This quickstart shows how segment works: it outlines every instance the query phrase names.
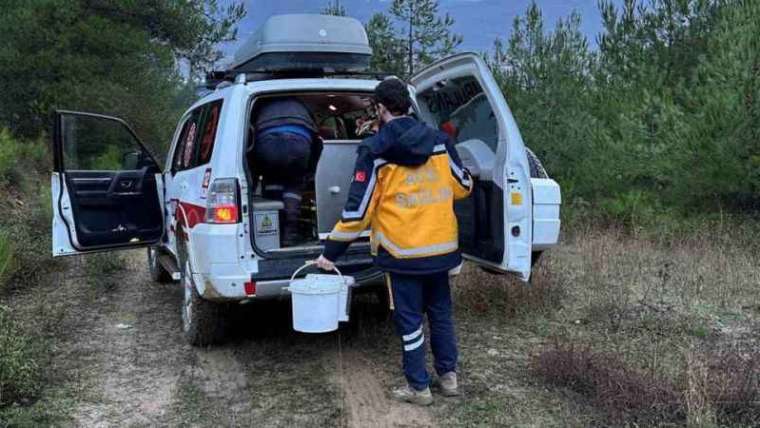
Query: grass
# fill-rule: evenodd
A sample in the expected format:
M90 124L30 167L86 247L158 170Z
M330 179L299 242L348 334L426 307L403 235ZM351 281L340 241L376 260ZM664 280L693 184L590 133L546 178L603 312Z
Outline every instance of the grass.
M182 417L180 425L187 426L209 426L220 420L224 416L220 409L215 409L209 403L210 401L201 388L189 379L182 379L177 386L178 390L174 404L174 413Z
M698 426L738 425L757 426L759 345L755 333L760 325L760 259L760 227L759 220L718 215L659 222L637 220L624 229L580 217L572 218L561 245L545 254L527 286L503 276L487 274L471 265L454 282L455 312L461 352L460 373L465 395L462 400L438 400L430 411L443 426L605 426L635 423ZM77 392L62 391L49 357L51 347L55 346L66 302L50 302L38 288L66 265L53 262L50 255L50 197L46 182L40 175L18 173L24 169L35 170L41 157L30 151L28 164L7 161L23 149L9 147L8 136L0 131L0 191L9 196L0 201L0 305L16 296L33 296L40 303L0 310L0 425L26 426L62 424ZM252 341L264 338L268 344L247 351L245 368L250 383L267 391L266 397L257 397L251 417L273 424L339 425L346 418L339 406L339 386L324 368L330 358L316 338L289 343L282 331L261 330ZM399 377L397 343L389 323L356 322L346 340L372 360L382 362L387 384ZM179 382L176 409L188 426L233 420L205 395L196 378L190 376ZM98 295L111 289L123 268L123 260L112 255L93 255L79 261L76 270ZM295 411L286 403L313 403Z
M0 284L4 284L6 279L12 274L13 270L14 253L13 248L6 233L0 233Z
M116 286L119 280L118 273L125 271L125 259L119 253L99 253L90 255L84 257L84 274L85 280L89 282L92 287L97 290L111 290Z
M619 425L641 421L651 424L708 426L713 423L753 425L747 414L756 414L755 387L729 379L717 390L734 392L717 399L714 386L699 387L701 365L709 377L718 377L714 355L726 355L731 348L751 362L760 351L753 333L760 324L759 274L760 226L756 219L700 219L688 233L664 224L657 233L610 227L586 227L576 224L572 234L565 235L561 246L548 252L536 268L531 285L526 285L470 267L455 281L454 294L462 353L461 372L469 393L466 399L440 409L436 414L452 426L467 425L474 421L492 421L481 425L528 426L564 426ZM556 382L536 369L537 361L547 361L547 367L557 368L561 355L567 360L566 369L575 376L575 384ZM629 380L619 399L601 400L594 391L606 391L616 378ZM751 373L752 369L736 361L732 373ZM636 408L651 409L652 403L668 403L643 412ZM585 391L574 386L597 385Z
M0 426L34 426L60 424L64 417L70 400L66 393L50 387L55 374L52 369L50 356L65 302L47 302L44 293L38 293L40 286L51 280L51 274L65 266L50 257L51 198L47 178L42 176L42 171L48 171L50 163L47 148L42 140L30 141L17 141L5 130L0 129L0 191L4 196L0 202ZM31 304L15 304L15 296L24 294L38 295Z
M35 353L41 350L39 344L35 342L35 339L23 332L12 317L9 308L0 306L0 406L15 403L23 403L38 393L41 386L41 375Z

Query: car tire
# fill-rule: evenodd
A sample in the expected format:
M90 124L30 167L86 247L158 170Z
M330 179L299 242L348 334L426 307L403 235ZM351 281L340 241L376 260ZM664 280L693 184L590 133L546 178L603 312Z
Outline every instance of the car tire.
M183 333L188 343L194 346L205 346L221 342L224 337L225 330L223 312L223 305L204 299L198 292L193 280L192 271L185 240L181 238L177 240L177 249L181 271L181 282L183 289L183 299L181 309L182 327ZM182 238L183 234L177 234Z
M221 342L224 337L225 328L224 328L223 305L204 299L198 292L193 282L190 272L189 262L187 262L182 274L183 295L182 314L182 324L183 332L188 343L194 346L205 346Z
M153 281L164 284L173 282L171 273L166 270L161 264L158 259L159 255L159 250L155 247L149 247L147 251L148 263L150 274Z
M531 267L533 268L539 261L543 253L543 251L535 251L532 253L531 260Z
M541 162L532 150L526 147L526 154L529 162L530 174L531 178L549 178L548 174L543 166ZM539 261L544 251L536 251L532 253L531 262L531 268L533 268Z

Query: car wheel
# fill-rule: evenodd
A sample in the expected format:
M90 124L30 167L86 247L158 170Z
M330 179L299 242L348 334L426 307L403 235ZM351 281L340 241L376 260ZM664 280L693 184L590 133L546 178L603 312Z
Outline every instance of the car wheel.
M549 178L548 174L540 161L533 151L526 147L526 152L529 163L530 170L530 174L531 178ZM531 264L531 269L537 264L541 257L544 251L535 251L532 253Z
M531 267L534 267L539 261L543 253L543 251L535 251L532 253L531 262Z
M183 289L183 299L181 311L183 332L188 343L194 346L204 346L219 342L223 339L224 331L222 312L223 305L206 300L199 294L192 278L192 271L187 249L187 242L183 239L178 239L177 249L181 271L181 282Z
M149 269L151 277L154 282L163 283L168 283L173 282L172 275L163 267L159 261L159 250L155 247L149 247L147 251Z
M183 332L188 342L194 346L204 346L220 342L224 338L223 311L223 305L206 300L200 296L193 282L190 272L190 267L187 261L182 274L183 293L182 316L182 322Z

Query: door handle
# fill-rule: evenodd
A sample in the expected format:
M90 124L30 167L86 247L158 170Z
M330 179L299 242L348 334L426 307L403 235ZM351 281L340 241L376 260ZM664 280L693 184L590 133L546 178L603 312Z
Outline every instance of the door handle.
M328 188L328 190L331 194L335 195L339 194L341 190L340 186L332 186Z

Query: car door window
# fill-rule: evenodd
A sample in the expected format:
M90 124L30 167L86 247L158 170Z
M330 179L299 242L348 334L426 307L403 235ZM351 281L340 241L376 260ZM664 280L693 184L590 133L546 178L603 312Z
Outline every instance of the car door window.
M62 148L64 169L71 171L97 171L120 170L135 170L140 168L150 156L147 151L137 144L135 138L122 123L113 120L109 120L94 116L64 116L60 119L62 123L61 131L66 142Z
M482 87L475 76L467 75L465 76L442 80L419 94L418 99L425 115L434 122L437 127L451 135L457 143L473 139L482 140L496 154L498 143L498 123L492 107Z

